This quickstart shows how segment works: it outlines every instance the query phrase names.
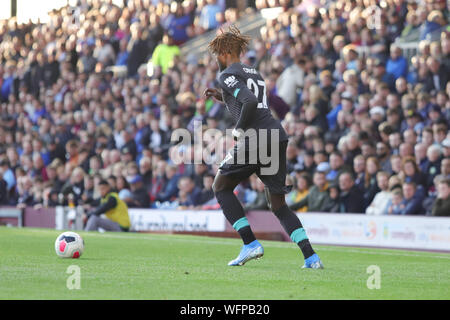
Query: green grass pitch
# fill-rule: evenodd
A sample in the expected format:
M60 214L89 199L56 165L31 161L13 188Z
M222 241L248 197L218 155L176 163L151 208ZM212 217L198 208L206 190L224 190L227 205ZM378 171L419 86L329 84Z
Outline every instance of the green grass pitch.
M326 269L320 270L301 269L303 258L296 244L270 241L261 241L265 249L265 255L261 260L248 262L244 267L228 267L227 262L237 256L242 242L237 239L231 239L177 235L122 233L93 233L79 232L85 242L85 253L78 259L62 259L57 257L54 251L54 242L60 231L44 229L24 229L0 227L0 299L203 299L227 300L232 299L450 299L450 254L394 250L325 246L314 246L324 263ZM66 285L67 278L71 275L65 272L70 265L77 265L80 269L81 289L69 290ZM380 267L381 289L368 289L367 280L372 275L367 273L367 269L371 264Z

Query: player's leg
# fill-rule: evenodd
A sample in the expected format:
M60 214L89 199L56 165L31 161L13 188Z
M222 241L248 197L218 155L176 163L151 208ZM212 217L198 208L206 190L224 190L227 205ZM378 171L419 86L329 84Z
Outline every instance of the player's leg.
M85 230L86 231L98 231L98 220L101 218L96 215L91 215L88 219L86 223Z
M305 267L312 267L316 268L322 267L320 260L314 251L310 243L305 230L296 214L289 208L285 201L285 194L290 191L290 187L286 186L285 183L287 170L286 165L286 152L287 142L280 142L279 147L279 163L277 173L273 175L261 175L260 171L257 174L266 186L266 195L270 209L276 215L284 229L290 237L293 242L297 243L302 252L305 259Z
M96 215L91 215L88 220L86 226L85 231L96 231L100 228L104 229L106 231L114 231L118 232L122 231L119 224L115 222L108 219L102 218Z
M306 232L300 220L297 216L287 205L285 201L285 194L277 194L271 193L270 196L271 208L272 212L276 215L285 230L293 242L297 244L301 250L305 260L304 268L324 268L318 256L314 251L306 234Z
M290 237L293 242L297 243L300 248L301 249L305 259L309 258L311 256L315 253L306 235L306 233L299 219L295 213L288 207L285 201L285 194L278 194L270 193L271 209L278 219L286 232Z
M219 171L216 176L212 187L215 195L221 207L226 218L233 227L240 235L245 245L246 245L256 240L247 219L243 208L233 191L240 182L241 181L230 176L224 175Z
M213 190L226 218L241 237L244 243L244 244L237 258L228 263L229 266L243 266L247 261L260 258L264 252L263 248L260 243L256 240L241 204L233 192L234 189L241 180L241 179L225 175L219 171L216 176L213 185ZM246 175L247 176L252 173L248 172Z

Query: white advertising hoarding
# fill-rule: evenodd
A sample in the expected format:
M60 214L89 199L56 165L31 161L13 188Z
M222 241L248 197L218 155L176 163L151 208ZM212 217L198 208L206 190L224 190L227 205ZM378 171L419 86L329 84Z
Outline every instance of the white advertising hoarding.
M308 236L313 244L321 244L411 249L450 251L450 218L446 217L384 216L371 216L360 214L301 213L297 214L306 230ZM194 232L198 231L215 232L222 232L226 230L226 220L221 210L169 210L147 209L129 209L129 214L133 231L183 231ZM252 219L265 219L268 215L262 211L261 214L252 217L249 221L252 225ZM282 232L280 224L273 224L273 232ZM252 231L259 232L257 227ZM263 232L271 232L266 228Z
M132 230L139 231L205 231L220 232L225 230L225 219L222 211L216 210L163 210L141 209L129 209L129 214L131 222Z
M362 214L335 214L303 213L297 215L301 220L312 243L319 244L330 244L363 246L386 247L412 249L439 250L450 251L450 218L444 217L424 217L402 216L369 216Z

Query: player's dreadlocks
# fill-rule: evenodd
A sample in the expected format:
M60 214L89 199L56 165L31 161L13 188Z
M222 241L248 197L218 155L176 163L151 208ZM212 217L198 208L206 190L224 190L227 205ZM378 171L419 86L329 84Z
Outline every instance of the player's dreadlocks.
M208 48L213 55L219 55L228 53L232 54L233 53L239 55L246 50L250 40L250 37L241 34L239 30L235 25L231 25L225 33L221 27L220 31L221 33L219 34L209 43Z

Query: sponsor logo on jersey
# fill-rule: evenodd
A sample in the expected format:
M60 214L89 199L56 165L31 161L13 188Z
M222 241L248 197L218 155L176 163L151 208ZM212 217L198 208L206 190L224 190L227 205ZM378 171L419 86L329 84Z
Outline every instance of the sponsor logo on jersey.
M236 76L231 76L227 77L224 81L224 82L229 88L230 86L230 88L235 86L238 82L238 80L234 77Z
M257 74L257 71L253 68L247 68L243 67L244 72L252 74Z

